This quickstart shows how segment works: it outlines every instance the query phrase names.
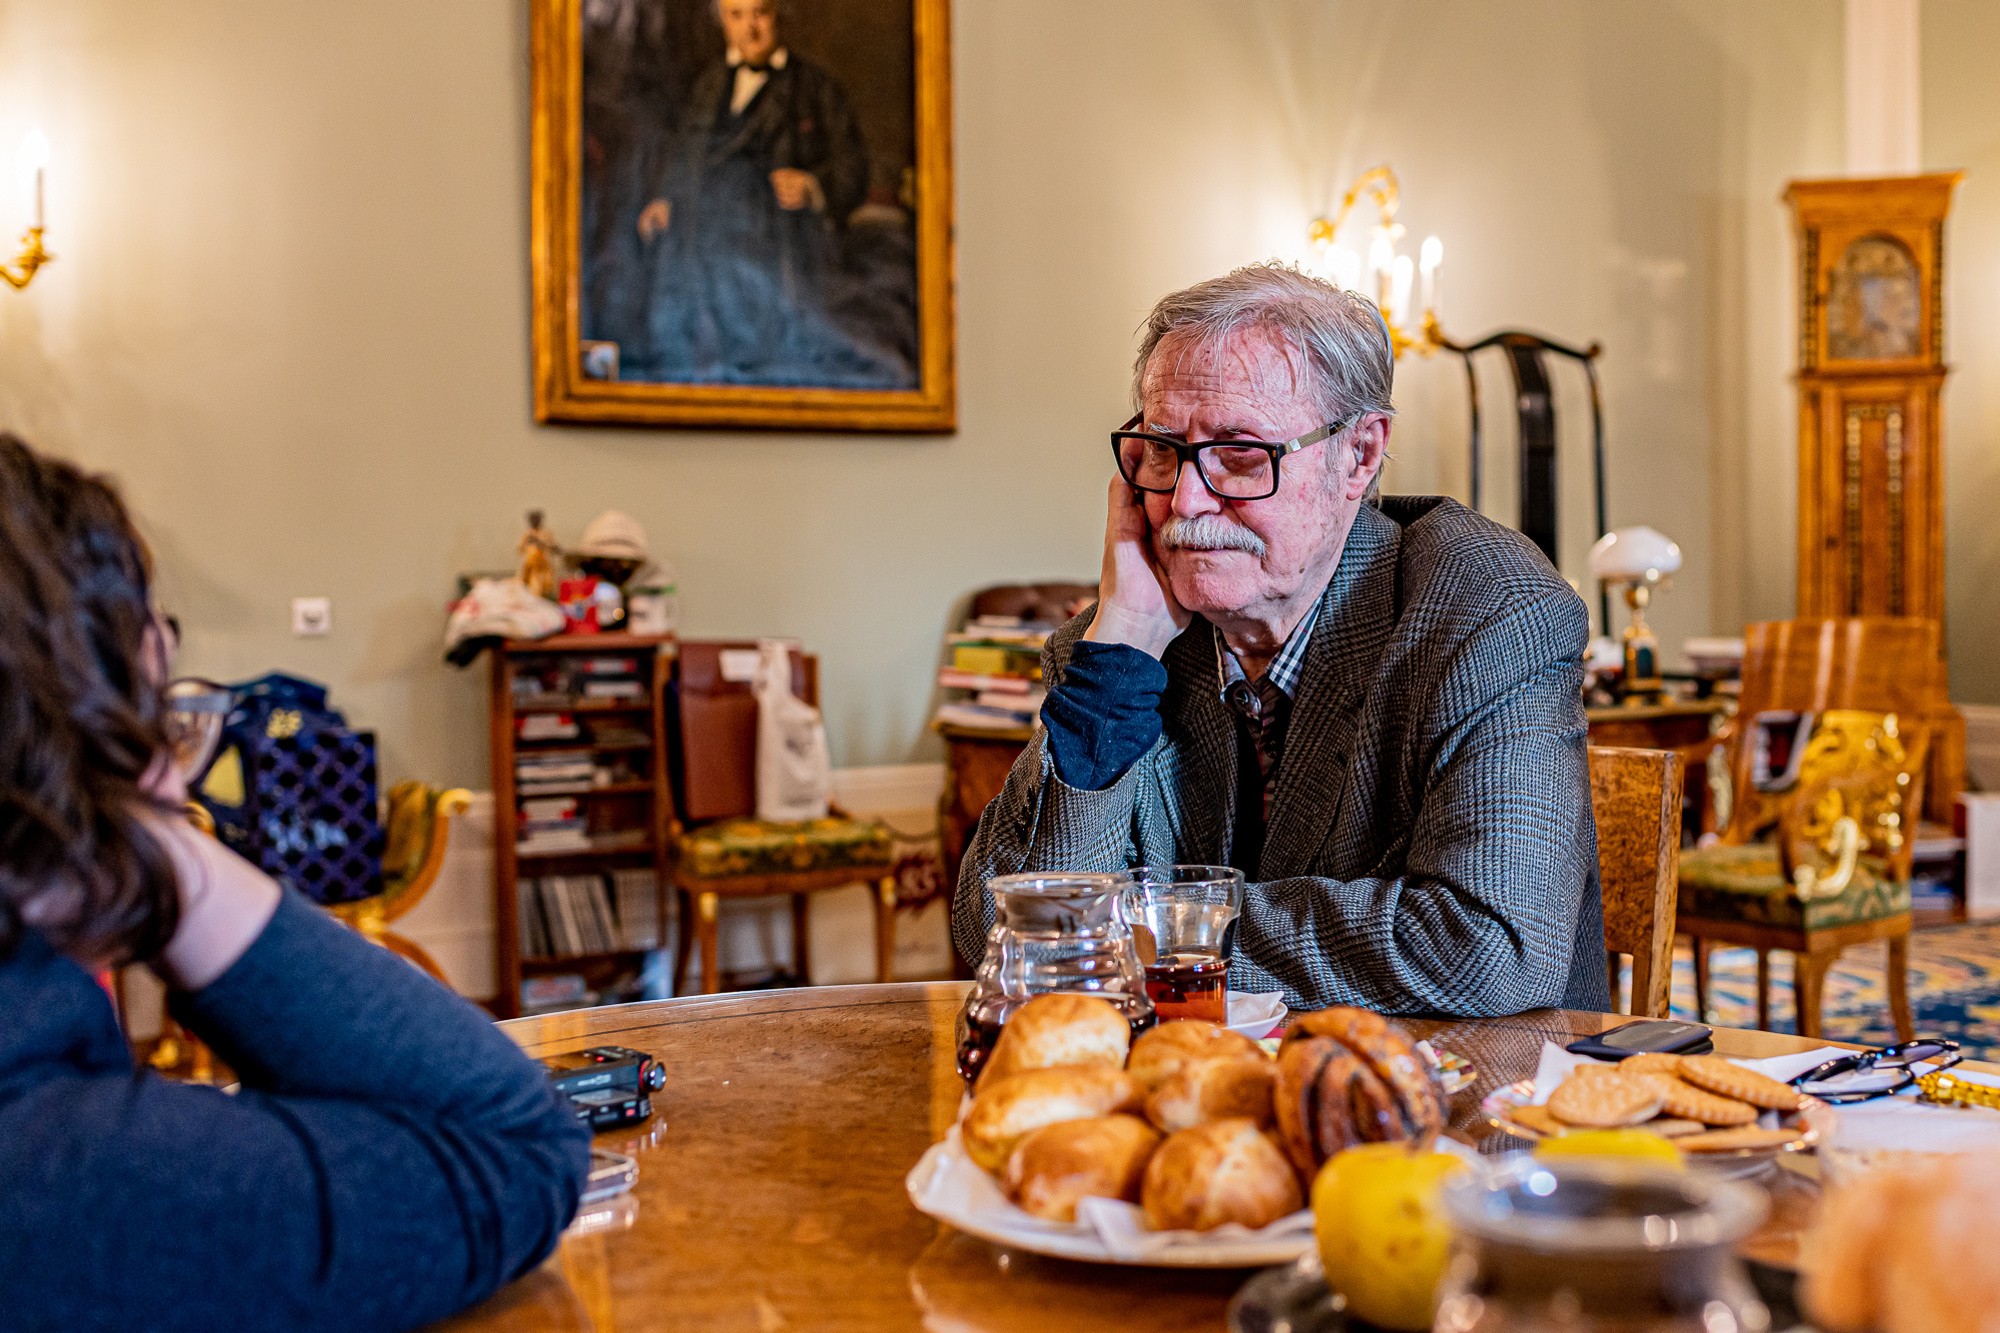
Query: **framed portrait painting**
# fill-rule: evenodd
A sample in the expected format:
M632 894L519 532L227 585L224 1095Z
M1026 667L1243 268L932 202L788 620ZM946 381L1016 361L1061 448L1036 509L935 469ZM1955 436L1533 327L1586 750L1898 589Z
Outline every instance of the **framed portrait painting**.
M532 248L536 409L540 421L823 430L947 432L956 426L948 0L532 0Z

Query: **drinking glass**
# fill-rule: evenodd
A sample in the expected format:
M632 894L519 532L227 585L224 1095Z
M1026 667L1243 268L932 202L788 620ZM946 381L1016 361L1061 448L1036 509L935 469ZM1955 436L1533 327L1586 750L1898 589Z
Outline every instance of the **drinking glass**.
M1457 1237L1440 1289L1433 1333L1545 1333L1712 1333L1721 1328L1749 1333L1769 1327L1769 1318L1732 1249L1761 1222L1769 1206L1763 1192L1752 1185L1711 1179L1632 1159L1578 1158L1538 1160L1525 1155L1492 1171L1469 1174L1444 1187L1444 1209Z
M1227 1024L1227 973L1243 899L1244 874L1233 867L1201 865L1140 866L1128 872L1129 885L1121 895L1121 909L1131 928L1140 961L1144 967L1147 991L1159 1019L1197 1019Z
M969 1085L977 1078L1005 1023L1019 1007L1038 994L1080 991L1112 1003L1125 1015L1135 1035L1155 1021L1131 930L1119 912L1119 895L1129 884L1125 875L1086 873L1031 873L995 877L986 884L995 901L996 917L959 1022L958 1070Z

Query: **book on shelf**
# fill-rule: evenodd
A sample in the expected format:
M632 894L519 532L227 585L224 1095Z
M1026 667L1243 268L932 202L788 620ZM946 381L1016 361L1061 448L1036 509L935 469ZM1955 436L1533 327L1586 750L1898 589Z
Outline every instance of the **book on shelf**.
M605 700L620 699L643 699L645 695L645 685L636 679L597 679L584 682L584 698Z
M936 716L937 722L970 728L993 730L1009 730L1031 727L1034 722L1034 714L985 707L972 703L946 702L939 706Z
M543 900L538 880L523 877L517 879L517 910L520 952L523 956L534 957L545 956L555 952L543 908Z
M581 737L582 731L570 713L533 713L520 716L514 720L517 739L525 741L560 740L573 740Z
M943 688L979 690L1026 694L1036 686L1025 676L977 673L961 671L953 667L940 668L938 683Z
M520 803L520 813L524 822L542 823L548 821L573 820L579 816L578 802L573 797L524 798Z
M521 985L521 1005L524 1017L589 1006L599 997L588 988L585 978L579 974L564 973L523 979Z
M652 869L627 869L613 872L612 877L617 917L624 948L650 950L660 947L661 936L658 912L657 877Z
M1034 680L1040 679L1039 650L1020 646L1005 646L981 644L959 644L952 648L952 669L961 672L983 675L1015 675Z
M651 745L651 734L634 727L614 723L594 722L591 727L591 738L597 745L631 747Z
M573 659L572 664L574 670L581 675L602 677L609 676L628 676L638 674L639 664L638 659L629 657L586 657Z
M971 701L977 706L1018 713L1025 718L1031 719L1038 713L1045 696L1044 692L1038 689L1026 695L997 691L979 691Z

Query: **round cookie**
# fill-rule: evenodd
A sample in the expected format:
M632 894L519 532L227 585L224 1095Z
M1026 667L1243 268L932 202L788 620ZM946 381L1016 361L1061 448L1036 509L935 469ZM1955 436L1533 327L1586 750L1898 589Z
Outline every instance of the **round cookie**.
M1568 1077L1552 1094L1546 1106L1554 1116L1568 1125L1596 1128L1617 1128L1633 1125L1651 1118L1661 1110L1664 1094L1652 1081L1652 1077L1605 1073L1582 1078Z
M1751 1124L1757 1119L1758 1109L1752 1105L1713 1093L1666 1074L1643 1074L1634 1076L1649 1080L1662 1094L1662 1113L1670 1116L1699 1121L1706 1125L1730 1126Z
M1785 1111L1796 1110L1799 1104L1800 1094L1797 1090L1757 1072L1743 1068L1716 1055L1681 1057L1680 1077L1700 1088L1762 1108Z

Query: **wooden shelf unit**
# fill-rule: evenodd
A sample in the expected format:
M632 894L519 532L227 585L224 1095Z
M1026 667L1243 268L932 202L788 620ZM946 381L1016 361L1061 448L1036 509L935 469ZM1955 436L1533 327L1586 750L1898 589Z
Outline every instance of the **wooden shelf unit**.
M639 963L646 951L623 949L581 954L524 957L520 948L519 883L524 867L528 878L650 867L655 875L655 910L661 934L656 947L666 946L669 862L666 852L669 815L667 690L675 649L674 637L605 633L502 642L491 651L490 737L495 816L494 847L497 993L492 1006L498 1017L520 1015L522 977L575 971L597 986ZM524 668L562 657L635 657L647 693L642 701L581 700L562 707L544 699L516 707L513 682ZM580 781L575 791L517 794L516 759L545 751L570 749L628 756L649 752L638 777L599 787ZM576 798L594 837L639 834L638 839L620 838L621 845L522 852L517 848L521 800ZM619 723L647 733L647 739L599 744L583 738L516 741L516 718L558 712L623 715Z

